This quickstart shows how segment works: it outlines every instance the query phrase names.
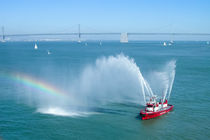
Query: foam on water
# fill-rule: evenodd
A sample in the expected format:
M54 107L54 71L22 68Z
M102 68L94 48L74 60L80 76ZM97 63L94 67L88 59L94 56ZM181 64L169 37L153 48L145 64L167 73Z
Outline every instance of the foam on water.
M49 107L47 108L38 108L36 112L38 112L44 114L48 114L58 116L62 116L75 117L79 117L77 116L84 117L95 113L92 112L89 112L75 111L70 110L58 107Z

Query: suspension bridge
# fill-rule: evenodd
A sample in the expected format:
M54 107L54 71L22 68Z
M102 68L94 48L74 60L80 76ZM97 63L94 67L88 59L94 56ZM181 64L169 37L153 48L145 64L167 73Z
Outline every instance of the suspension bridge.
M144 36L201 36L210 37L210 33L169 33L153 32L149 33L137 32L102 32L81 32L80 25L81 24L77 24L78 28L77 32L73 32L59 33L44 33L26 34L5 34L5 30L3 26L2 29L2 35L0 35L2 41L6 41L8 39L6 38L15 37L23 37L42 36L72 36L76 37L78 42L81 42L82 40L82 36L98 36L102 35L106 36L115 35L119 36L119 38L120 42L125 43L129 41L129 36L137 35Z

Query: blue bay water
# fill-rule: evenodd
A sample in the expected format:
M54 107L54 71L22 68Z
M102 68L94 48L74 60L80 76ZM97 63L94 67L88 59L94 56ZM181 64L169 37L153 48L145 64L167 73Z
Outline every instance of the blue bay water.
M0 137L5 140L26 139L34 140L37 139L87 139L210 139L210 115L209 111L210 101L210 47L204 42L191 42L177 41L171 46L163 47L163 42L157 41L149 41L131 42L123 44L118 42L110 41L102 42L101 46L99 42L84 42L80 43L74 42L37 42L38 50L34 50L34 46L35 42L10 42L0 43L0 71L1 75L0 80ZM48 101L50 105L57 105L58 100L48 100L52 95L47 95L47 98L42 96L37 97L36 91L32 89L28 89L17 82L6 76L1 76L5 73L12 73L16 72L28 75L68 92L71 86L77 84L78 80L87 68L93 66L104 57L116 56L120 54L133 58L146 80L149 76L149 73L159 69L172 60L176 60L176 74L170 100L169 102L174 105L174 110L166 115L150 120L142 121L139 116L140 110L144 108L143 104L130 101L105 102L99 105L93 103L92 109L86 110L85 106L80 105L89 95L78 95L81 100L77 105L77 109L87 111L81 115L67 115L61 116L54 114L47 114L38 111L39 107L43 107ZM121 76L113 75L113 80L117 78L121 77L120 81L124 81L122 85L113 84L109 82L105 88L110 88L110 92L120 97L117 92L123 92L135 98L137 94L141 100L141 92L133 94L136 90L131 89L132 85L126 86L127 81L126 74ZM94 79L90 79L86 84L88 85L94 82ZM83 91L83 86L76 86L78 90ZM95 91L99 92L104 92L102 88ZM46 54L48 50L52 53L50 55ZM111 67L108 74L113 72ZM98 83L99 87L104 87ZM112 96L109 92L107 96ZM104 76L109 78L109 75ZM117 90L112 91L112 88Z

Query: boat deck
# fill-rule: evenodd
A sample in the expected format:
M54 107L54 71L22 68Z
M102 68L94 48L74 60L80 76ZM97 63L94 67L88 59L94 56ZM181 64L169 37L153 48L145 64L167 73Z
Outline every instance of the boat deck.
M157 111L156 112L150 111L141 110L141 113L144 114L149 114L158 113L163 111L168 110L173 106L169 104L168 105L168 106L160 109Z

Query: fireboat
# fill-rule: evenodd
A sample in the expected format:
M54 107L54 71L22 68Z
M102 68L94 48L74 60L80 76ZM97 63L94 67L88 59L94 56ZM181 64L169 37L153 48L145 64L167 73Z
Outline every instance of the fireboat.
M149 102L146 103L146 105L145 110L141 110L140 113L140 117L141 115L142 120L145 120L157 117L162 115L165 114L173 109L173 105L168 104L168 102L166 98L164 102L161 98L159 102L157 100L157 96L152 96L154 97L151 97Z

